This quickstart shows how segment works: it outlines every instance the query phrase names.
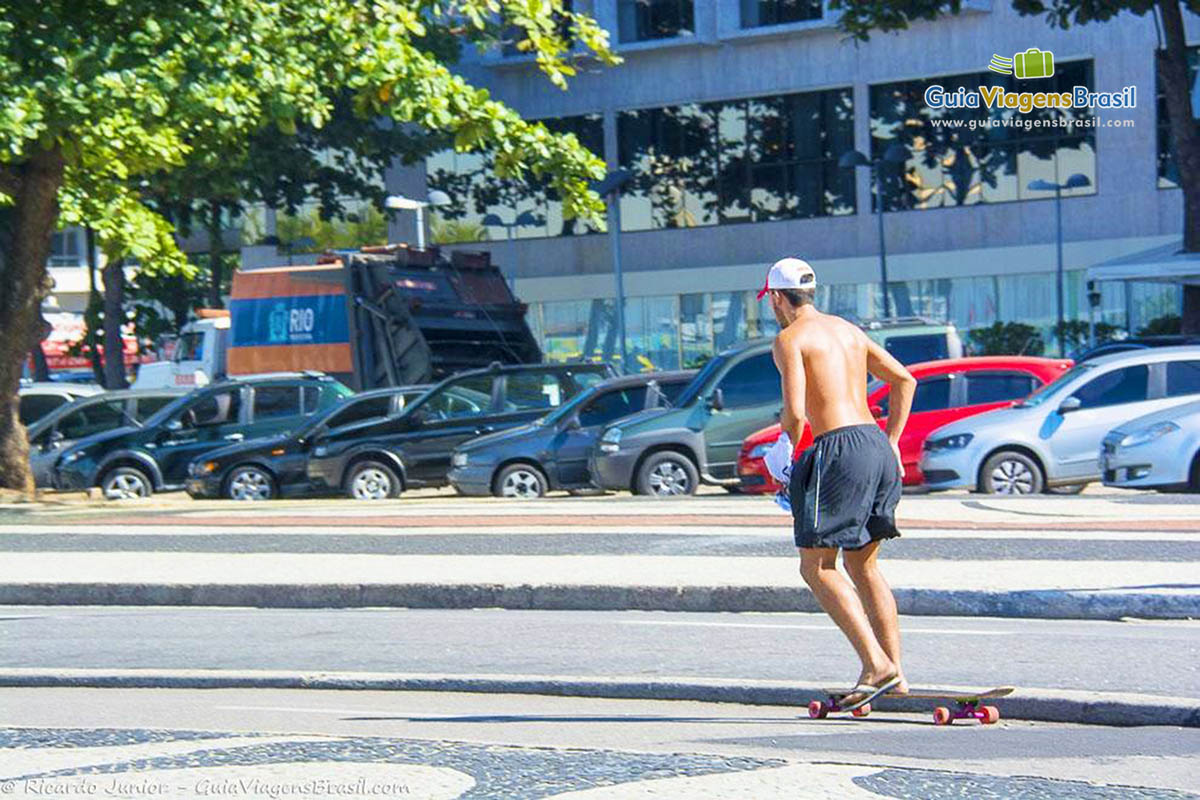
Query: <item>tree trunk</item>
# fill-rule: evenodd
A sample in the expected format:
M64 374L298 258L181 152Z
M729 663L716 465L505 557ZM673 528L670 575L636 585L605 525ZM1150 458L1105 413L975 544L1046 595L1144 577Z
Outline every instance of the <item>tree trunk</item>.
M210 202L208 220L210 281L208 303L209 308L221 308L223 304L221 300L221 286L223 277L222 260L223 242L221 232L220 206L215 202Z
M104 361L105 387L110 390L128 388L123 354L123 340L121 328L125 321L125 286L124 259L119 258L108 261L103 272L104 288Z
M1188 252L1200 252L1200 132L1194 119L1189 82L1186 38L1179 0L1158 0L1166 46L1158 55L1158 74L1168 113L1173 151L1179 174L1184 203L1183 236L1183 249ZM1181 329L1186 333L1200 333L1200 292L1191 291L1185 286Z
M30 352L30 356L32 363L32 376L34 381L44 382L50 380L50 376L47 361L43 350L40 343L32 348Z
M106 385L98 339L96 333L96 323L100 316L99 310L101 303L96 283L97 264L96 259L95 232L89 225L85 230L86 261L88 270L89 286L89 300L85 317L86 333L86 345L88 349L88 356L96 383L107 388L114 388Z
M41 341L40 305L51 289L46 266L58 213L57 192L63 180L63 159L60 149L36 150L28 161L16 166L5 166L5 184L12 186L13 207L4 215L5 227L0 232L0 386L0 417L0 487L32 494L34 486L28 458L28 444L19 417L18 387L24 363L31 349Z

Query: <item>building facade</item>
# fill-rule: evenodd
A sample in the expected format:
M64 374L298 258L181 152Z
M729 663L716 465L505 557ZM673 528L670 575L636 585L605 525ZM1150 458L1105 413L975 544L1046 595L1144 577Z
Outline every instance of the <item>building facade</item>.
M527 117L575 135L610 166L632 172L620 198L620 253L625 279L627 336L631 359L660 368L686 367L729 342L775 330L764 305L753 297L770 262L783 255L801 255L817 268L823 308L865 320L884 315L880 260L880 204L886 242L890 313L949 321L966 330L1012 320L1040 327L1048 343L1056 315L1057 226L1055 192L1030 185L1084 176L1086 185L1061 191L1061 215L1066 317L1087 320L1086 269L1181 240L1182 208L1155 82L1156 29L1153 16L1122 15L1107 23L1053 30L1042 17L1021 17L1007 3L967 0L962 13L855 44L836 29L834 12L811 0L576 0L606 28L625 63L611 69L586 62L565 93L551 86L517 47L466 53L459 71ZM530 319L551 358L612 356L613 239L574 220L564 220L553 191L535 181L498 181L490 169L489 154L445 151L416 168L394 170L392 191L415 196L440 188L453 204L431 210L431 237L446 246L491 250L530 309ZM1134 86L1132 108L1011 110L931 108L927 91L936 84L949 94L982 86L1017 91L1071 92L1076 86L1113 94ZM1095 319L1135 333L1152 321L1180 311L1179 284L1129 280L1102 283ZM1053 76L1034 80L989 71L989 59L1024 54L1030 47L1053 53ZM856 149L879 167L844 166L843 155ZM392 239L411 239L409 215L394 221Z

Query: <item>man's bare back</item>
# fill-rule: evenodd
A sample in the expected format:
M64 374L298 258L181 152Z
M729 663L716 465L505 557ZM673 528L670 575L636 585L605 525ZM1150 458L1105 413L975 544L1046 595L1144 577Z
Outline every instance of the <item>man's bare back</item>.
M809 309L779 334L775 357L801 363L804 374L804 417L809 421L814 437L833 429L874 421L866 400L868 339L857 327L840 318Z

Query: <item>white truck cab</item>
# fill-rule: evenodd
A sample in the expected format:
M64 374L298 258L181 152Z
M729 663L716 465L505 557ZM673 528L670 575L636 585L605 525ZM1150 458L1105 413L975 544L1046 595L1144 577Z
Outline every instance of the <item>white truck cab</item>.
M226 315L199 319L185 325L177 338L170 360L149 363L141 366L131 387L136 389L173 387L195 388L203 386L226 375L226 353L231 325L231 318Z

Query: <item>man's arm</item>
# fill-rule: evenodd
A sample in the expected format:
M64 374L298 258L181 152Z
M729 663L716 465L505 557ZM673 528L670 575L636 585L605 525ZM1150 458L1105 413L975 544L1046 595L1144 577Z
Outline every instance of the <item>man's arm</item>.
M867 341L867 364L869 372L874 376L890 385L889 402L889 409L886 433L894 448L898 450L899 439L909 416L917 382L904 366L881 346L864 334Z
M799 442L805 415L806 378L801 355L798 349L785 344L782 336L777 336L773 345L773 358L780 374L783 402L780 419L782 430L788 434L793 444Z

